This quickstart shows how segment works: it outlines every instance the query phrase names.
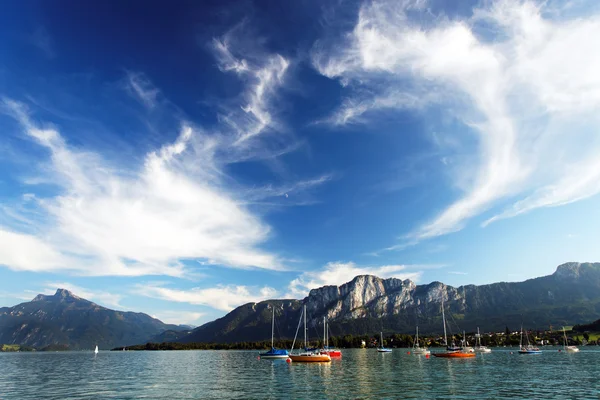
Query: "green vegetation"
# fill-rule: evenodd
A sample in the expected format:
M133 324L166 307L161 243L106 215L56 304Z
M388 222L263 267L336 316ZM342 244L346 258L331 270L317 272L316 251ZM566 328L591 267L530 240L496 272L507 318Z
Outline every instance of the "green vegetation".
M0 352L10 352L29 351L33 351L35 350L31 347L18 345L19 344L0 344Z

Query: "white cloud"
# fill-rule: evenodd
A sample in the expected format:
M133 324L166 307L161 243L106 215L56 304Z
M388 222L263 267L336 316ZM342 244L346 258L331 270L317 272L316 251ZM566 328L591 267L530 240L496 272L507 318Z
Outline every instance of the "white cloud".
M44 284L44 293L50 295L55 293L57 289L64 289L68 290L78 297L94 302L102 306L113 309L121 310L123 307L120 303L124 296L120 294L112 293L100 290L88 289L66 282L48 282Z
M352 280L355 276L362 275L373 275L382 278L387 278L410 279L417 282L423 272L417 270L412 272L410 269L419 266L396 265L374 266L358 266L352 262L330 262L325 265L322 270L308 271L303 273L289 284L287 298L294 298L303 299L313 289L328 285L334 285L339 286Z
M241 107L242 112L235 110L230 111L227 115L223 115L222 119L236 132L236 139L233 146L247 146L246 141L257 136L276 123L269 109L269 103L276 90L283 84L285 74L289 66L289 60L277 54L263 57L256 61L249 61L245 59L240 59L233 55L233 50L236 46L233 36L235 29L222 37L213 39L213 47L219 64L219 68L223 71L233 71L248 83L250 88L244 96L245 105Z
M203 318L206 314L201 312L185 311L178 310L174 311L170 311L155 311L151 316L158 319L167 324L187 325L194 326L198 326L205 322Z
M229 47L234 39L229 35L227 41L214 40L217 56L223 71L234 70L242 76L247 89L242 93L243 107L237 107L221 118L222 124L209 133L186 121L182 121L179 136L176 140L146 154L142 166L111 165L100 154L71 146L57 128L36 123L25 105L10 99L3 99L0 106L20 123L26 135L50 153L49 165L38 165L44 174L44 182L56 185L61 194L51 197L41 195L29 186L30 204L37 205L36 215L27 215L17 206L4 206L0 210L9 218L0 225L0 233L6 240L0 244L0 264L16 270L70 270L87 275L159 275L182 276L191 274L184 266L183 260L194 259L205 263L241 268L283 269L282 262L277 255L259 248L271 235L271 228L247 207L256 200L281 196L281 190L300 194L328 181L328 176L280 184L279 189L271 185L251 189L241 185L225 173L228 164L276 157L298 148L285 137L264 137L266 132L275 132L271 101L277 88L281 87L289 62L281 56L268 54L253 58L251 62L240 62L245 68L228 66L233 60ZM127 72L128 90L149 108L162 107L158 100L159 92L144 74ZM299 200L295 204L310 204Z
M594 12L562 19L560 9L548 10L548 3L511 0L487 3L473 10L473 17L451 19L441 15L432 15L422 2L399 2L383 0L366 3L361 7L357 23L344 44L334 43L330 48L320 43L314 48L313 63L323 75L338 79L350 90L369 88L372 99L346 100L330 121L340 124L351 122L369 111L385 108L422 108L428 105L441 107L464 124L465 130L452 133L462 144L461 154L471 150L475 157L463 157L459 168L452 171L452 178L463 195L433 219L410 234L408 240L421 240L460 230L467 220L488 210L502 200L526 196L511 207L485 223L530 211L536 208L562 205L595 195L600 191L600 178L597 154L600 150L600 119L597 112L600 102L600 56L593 44L600 39L600 15ZM477 143L476 150L469 144L474 134ZM389 92L395 93L386 104L378 99L389 98ZM414 97L420 98L418 102L405 101ZM428 92L426 99L419 96ZM417 18L408 17L417 13Z
M126 75L126 88L128 92L145 106L150 109L152 109L156 107L160 90L156 88L144 74L128 71Z
M22 105L12 102L7 102L27 133L50 151L56 183L65 190L61 196L40 200L42 207L54 218L43 238L3 230L2 235L7 239L0 254L0 263L15 269L82 269L91 275L127 275L160 274L179 276L184 272L178 260L189 258L204 258L213 263L241 267L280 268L279 263L274 256L256 249L257 245L268 238L269 228L217 186L187 174L184 162L184 153L195 153L189 143L195 133L191 126L184 126L177 141L147 155L142 170L125 177L112 170L97 154L86 153L70 148L56 130L39 128L32 123ZM28 256L20 256L15 253L16 249Z
M241 305L251 302L256 302L269 299L274 297L278 294L276 290L267 286L261 288L238 285L223 285L211 288L195 288L188 290L177 289L165 287L160 283L136 284L135 293L145 296L158 299L195 305L201 305L228 312Z

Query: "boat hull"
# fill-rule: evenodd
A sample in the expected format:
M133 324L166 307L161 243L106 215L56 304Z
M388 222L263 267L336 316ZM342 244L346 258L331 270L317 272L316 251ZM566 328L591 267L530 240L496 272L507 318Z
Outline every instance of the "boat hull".
M473 350L477 353L491 353L492 350L489 348L477 348L477 347Z
M329 355L330 357L335 358L333 357L337 358L342 357L342 355L341 351L337 350L333 350L329 351L322 351L321 354Z
M377 352L384 353L390 353L393 351L390 349L383 349L379 348L378 347Z
M542 354L542 351L540 350L519 350L518 353L521 354L526 354L524 355L531 354Z
M428 349L423 349L419 348L421 349L414 349L412 352L413 354L418 355L427 355L431 353Z
M328 355L324 354L314 354L312 355L290 355L289 358L294 362L330 362L332 358Z
M578 352L581 350L578 348L573 346L569 346L566 348L566 352L571 352L569 353Z
M290 357L287 355L273 355L265 354L261 354L258 356L262 359L286 359Z
M473 358L477 355L474 353L454 352L449 352L445 353L442 352L438 353L433 353L434 356L440 358Z

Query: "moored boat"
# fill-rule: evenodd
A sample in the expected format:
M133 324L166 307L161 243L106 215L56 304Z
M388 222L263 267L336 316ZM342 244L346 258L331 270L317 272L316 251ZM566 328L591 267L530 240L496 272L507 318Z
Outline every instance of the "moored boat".
M527 332L525 332L525 335L527 343L526 345L523 345L523 327L521 326L520 344L518 353L521 354L541 354L542 352L539 348L530 344Z
M575 352L579 352L579 348L576 346L572 345L568 345L568 340L566 335L566 331L564 327L563 326L564 342L564 350L567 352L573 353Z
M325 318L324 317L325 337L324 346L320 353L320 354L324 354L328 355L333 358L338 358L342 357L342 353L339 349L332 347L329 346L329 325Z
M262 359L287 359L289 355L287 350L283 349L276 349L274 346L274 336L275 314L275 308L273 305L272 324L272 342L271 349L264 353L260 353L259 356Z
M387 353L392 352L392 349L386 348L384 347L383 340L382 332L380 332L380 343L378 347L377 346L377 351L381 353Z
M447 339L446 322L445 318L443 294L441 303L443 323L444 333L444 343L446 347L446 352L438 352L432 353L435 357L442 358L471 358L475 357L475 352L466 352L460 347L456 347L453 342L452 346L448 346Z
M478 353L490 353L491 351L491 349L485 346L481 345L481 335L478 326L477 330L476 339L477 343L474 349L475 352Z
M327 354L320 354L320 352L314 351L310 351L306 350L297 354L289 353L289 359L294 362L331 362L331 357ZM304 345L305 349L309 349L307 338L306 310L306 305L304 305L303 310L300 321L304 318ZM296 340L296 336L292 345L292 352ZM297 331L296 334L297 337Z
M417 324L416 330L416 334L415 339L413 345L412 353L418 355L426 355L430 354L430 352L428 348L424 346L425 347L420 347L419 343L418 330L418 326Z

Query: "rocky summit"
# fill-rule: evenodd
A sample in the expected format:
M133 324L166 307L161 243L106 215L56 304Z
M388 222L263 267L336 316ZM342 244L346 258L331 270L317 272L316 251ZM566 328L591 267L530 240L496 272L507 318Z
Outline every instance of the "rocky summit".
M13 307L0 308L0 344L16 344L38 348L49 346L60 345L70 349L92 349L97 345L102 349L124 346L153 340L156 335L162 334L166 331L182 331L180 326L165 324L159 320L142 313L116 311L98 305L90 301L83 299L64 289L58 289L54 295L38 295L30 302L22 303Z
M422 333L442 332L441 303L443 297L450 329L457 333L462 330L473 331L478 327L486 331L495 330L502 331L508 326L516 330L522 324L526 327L543 329L592 321L600 318L600 263L568 263L559 266L554 274L525 281L512 283L504 282L478 286L470 285L455 287L436 282L425 285L417 285L410 280L386 279L366 275L358 276L342 286L327 286L311 290L308 296L301 300L272 300L242 305L221 318L201 326L176 341L189 342L228 342L266 340L270 338L271 324L271 306L276 308L276 336L280 338L293 338L298 325L302 304L306 304L311 336L322 335L322 321L325 316L330 322L331 330L333 335L358 334L372 334L382 330L386 332L413 333L417 323Z

